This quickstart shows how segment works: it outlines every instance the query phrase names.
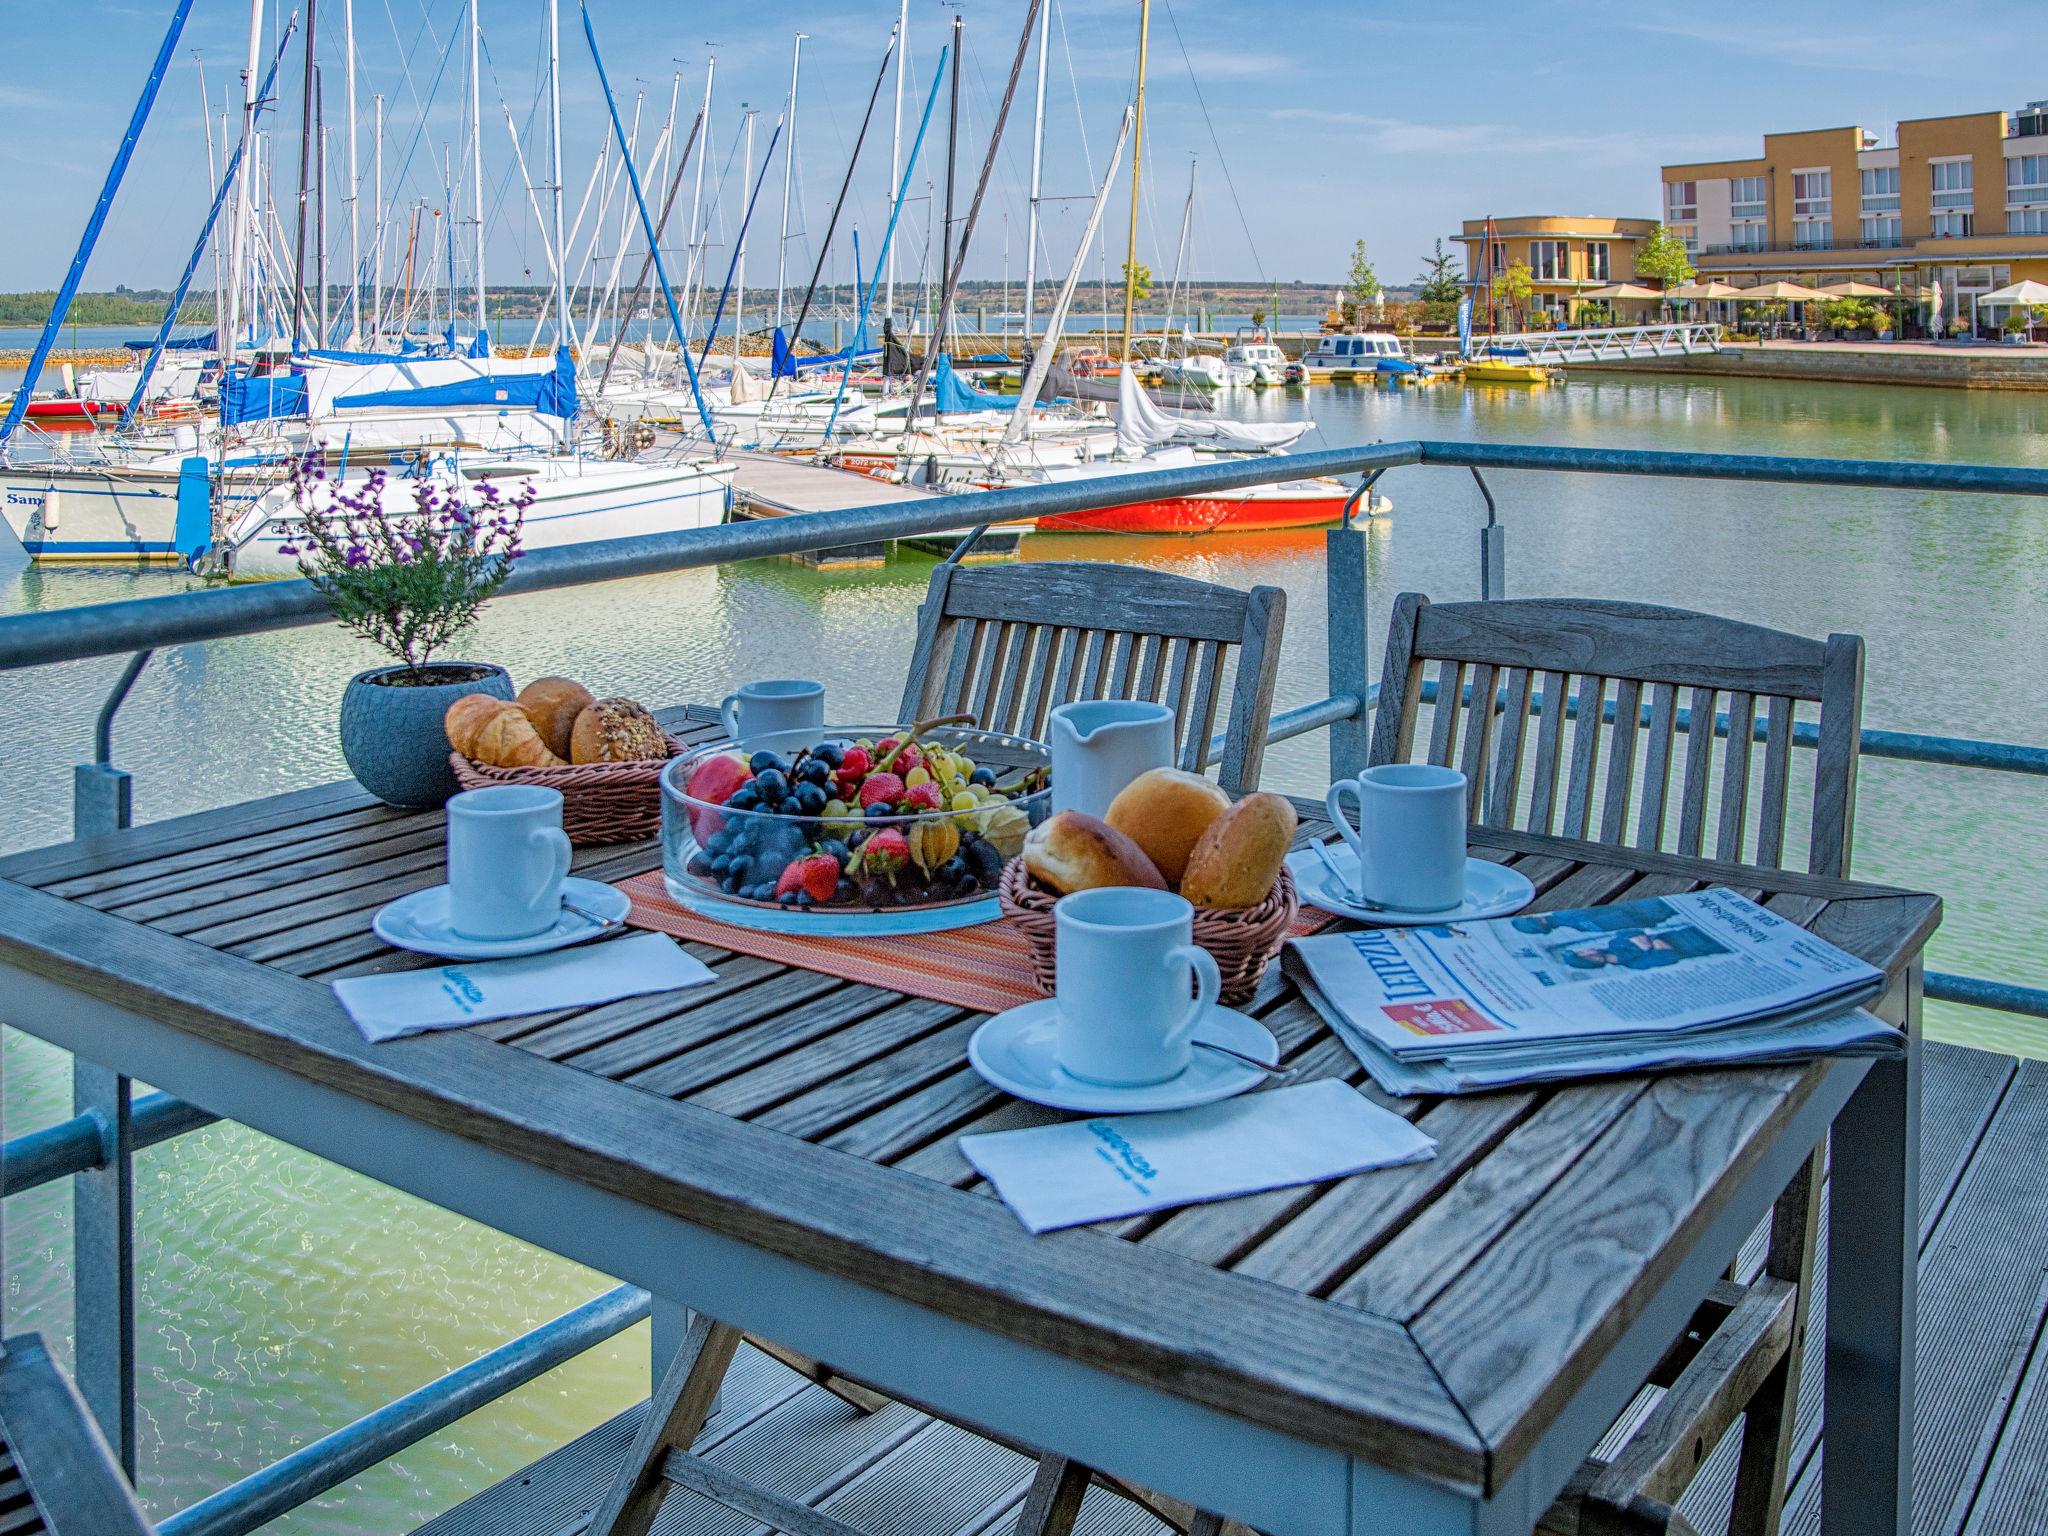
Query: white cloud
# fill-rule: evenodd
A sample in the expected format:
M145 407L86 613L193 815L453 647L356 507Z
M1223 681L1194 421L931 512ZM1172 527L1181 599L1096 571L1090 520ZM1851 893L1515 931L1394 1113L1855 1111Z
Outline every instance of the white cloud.
M1358 142L1365 148L1392 154L1519 154L1644 157L1655 151L1640 133L1627 130L1601 134L1557 133L1520 126L1480 122L1427 123L1353 111L1292 107L1275 109L1269 114L1274 120L1308 122L1358 130Z

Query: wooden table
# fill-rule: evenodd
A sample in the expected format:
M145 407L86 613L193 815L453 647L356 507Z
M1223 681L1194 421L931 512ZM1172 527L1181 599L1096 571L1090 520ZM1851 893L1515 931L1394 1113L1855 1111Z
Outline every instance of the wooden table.
M1053 1119L982 1084L964 1061L976 1014L697 945L718 979L697 989L369 1046L323 984L335 976L415 964L368 933L377 906L441 878L441 816L392 811L339 784L0 860L0 969L17 1026L261 1131L803 1353L954 1418L1277 1532L1526 1532L1628 1399L1823 1133L1835 1128L1825 1456L1828 1531L1904 1530L1909 1496L1920 950L1940 916L1936 899L1904 891L1492 831L1477 850L1527 873L1549 909L1732 884L1884 969L1891 983L1877 1010L1908 1033L1904 1058L1670 1075L1400 1105L1440 1142L1430 1163L1034 1238L979 1183L956 1149L957 1135ZM1302 1076L1364 1077L1308 1007L1272 976L1255 1007ZM646 846L584 853L580 873L618 879L654 862Z

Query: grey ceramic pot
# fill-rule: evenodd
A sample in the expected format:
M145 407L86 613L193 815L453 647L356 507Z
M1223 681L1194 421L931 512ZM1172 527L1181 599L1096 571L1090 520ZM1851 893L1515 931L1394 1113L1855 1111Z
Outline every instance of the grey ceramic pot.
M394 681L407 673L403 666L373 669L356 675L347 685L340 709L340 741L347 766L366 791L391 805L425 809L443 804L459 787L448 762L450 748L442 724L447 710L457 698L478 692L509 700L516 693L505 669L490 664L436 663L425 669L431 674L452 676L455 680L408 686Z

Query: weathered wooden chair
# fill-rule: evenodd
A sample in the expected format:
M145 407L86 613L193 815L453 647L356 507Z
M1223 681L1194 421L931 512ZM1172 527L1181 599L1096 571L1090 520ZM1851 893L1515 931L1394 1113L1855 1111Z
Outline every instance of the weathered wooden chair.
M7 1339L0 1349L0 1530L12 1536L151 1536L152 1529L75 1387L50 1358L39 1335L26 1332Z
M1166 703L1175 711L1177 763L1190 771L1205 771L1223 695L1224 667L1235 649L1238 661L1217 778L1233 794L1257 787L1271 708L1285 611L1285 592L1265 585L1245 591L1142 568L1111 564L1050 562L979 568L948 562L935 569L919 617L918 633L900 714L905 721L972 711L981 727L1042 739L1052 707L1084 698L1137 698Z
M1140 568L1096 563L1034 563L998 568L965 567L955 558L935 569L924 602L900 715L904 722L967 712L985 729L1042 738L1052 707L1084 698L1140 698L1168 704L1175 713L1176 762L1189 771L1206 771L1232 651L1237 661L1217 778L1233 794L1257 787L1278 665L1286 595L1275 587L1236 589ZM590 1536L645 1536L671 1487L686 1487L797 1536L864 1536L849 1526L741 1481L688 1452L742 1339L868 1412L887 1399L819 1362L701 1316L656 1391L607 1501L588 1525ZM1067 1536L1095 1473L1063 1458L1045 1456L1015 1527L1017 1536ZM1099 1479L1200 1536L1218 1536L1225 1523L1109 1479Z
M1774 866L1784 864L1797 707L1818 704L1818 731L1806 865L1810 873L1843 878L1849 870L1861 711L1863 641L1835 634L1825 642L1700 613L1623 602L1545 599L1434 604L1412 592L1396 600L1368 759L1375 765L1421 756L1467 774L1470 817L1479 824ZM1609 1459L1587 1462L1541 1525L1545 1531L1686 1529L1670 1508L1738 1416L1745 1416L1729 1529L1738 1535L1776 1532L1782 1514L1810 1293L1823 1152L1817 1151L1775 1206L1762 1271L1747 1285L1724 1279L1650 1379L1664 1394ZM1757 724L1762 723L1761 773L1753 772ZM1681 771L1677 735L1682 711L1687 722Z

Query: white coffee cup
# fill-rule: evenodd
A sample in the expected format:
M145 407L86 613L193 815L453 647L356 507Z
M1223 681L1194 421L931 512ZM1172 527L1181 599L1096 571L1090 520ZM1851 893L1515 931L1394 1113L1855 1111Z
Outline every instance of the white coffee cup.
M1098 1084L1135 1087L1167 1081L1188 1068L1193 1031L1218 1000L1221 979L1214 958L1192 942L1193 907L1187 900L1171 892L1131 887L1097 888L1064 897L1056 905L1056 1061L1069 1075Z
M1364 904L1411 912L1435 912L1457 907L1464 901L1467 827L1467 777L1458 770L1424 763L1381 764L1331 786L1324 803L1335 828L1358 856L1359 874L1350 894ZM1358 824L1354 827L1343 811L1346 800L1358 801Z
M451 927L463 938L488 941L526 938L547 931L561 918L563 885L571 863L572 847L562 828L563 796L557 789L527 785L503 785L464 791L447 801L447 864Z
M727 734L749 752L767 750L787 753L817 744L824 736L824 686L816 681L790 679L752 682L725 697L719 708Z

